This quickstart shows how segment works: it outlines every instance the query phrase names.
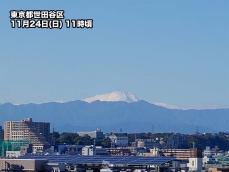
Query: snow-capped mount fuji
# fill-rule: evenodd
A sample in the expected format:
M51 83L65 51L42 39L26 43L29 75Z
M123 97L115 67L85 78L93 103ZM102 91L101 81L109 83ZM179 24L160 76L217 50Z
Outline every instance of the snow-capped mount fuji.
M91 103L95 101L99 101L114 102L121 101L129 103L136 102L140 100L137 96L129 92L119 91L113 91L113 92L97 95L96 96L83 99L83 101L90 103Z

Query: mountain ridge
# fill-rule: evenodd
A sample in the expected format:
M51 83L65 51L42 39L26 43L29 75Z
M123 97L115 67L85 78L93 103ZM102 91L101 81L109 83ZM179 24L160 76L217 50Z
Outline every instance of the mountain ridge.
M33 104L15 105L7 103L0 105L0 121L13 120L20 120L30 116L36 121L42 121L51 122L51 124L56 129L60 131L68 131L93 130L96 128L100 128L105 131L118 131L121 127L124 131L133 132L151 132L153 127L155 132L175 132L188 133L195 132L197 129L204 132L208 132L229 131L228 122L229 124L229 109L203 110L190 110L168 109L149 103L143 100L129 103L120 101L112 102L96 101L89 103L79 100L68 102L63 103L53 102L38 104Z

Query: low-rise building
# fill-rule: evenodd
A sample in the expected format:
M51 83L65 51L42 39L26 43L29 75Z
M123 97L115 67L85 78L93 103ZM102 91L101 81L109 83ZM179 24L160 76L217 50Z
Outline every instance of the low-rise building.
M167 156L174 157L179 160L184 160L189 161L189 158L202 158L202 151L196 148L192 148L190 149L161 149L159 150L162 155Z
M64 144L62 145L56 145L55 147L55 151L59 153L60 154L65 154L72 155L81 154L82 148L85 146L81 145L68 145Z
M229 172L229 167L213 167L211 168L210 168L206 171L211 172Z
M114 147L127 147L128 145L128 137L126 133L114 133L110 135L109 138L111 141L111 146Z
M88 135L90 137L97 140L100 140L104 138L104 133L100 130L102 129L97 129L94 131L87 131L77 132L78 135L83 137Z
M209 157L216 156L218 152L219 151L217 147L211 149L211 147L210 146L206 146L205 150L203 150L203 156L206 157L204 156Z
M6 151L6 157L9 158L19 158L21 155L21 151Z
M43 159L0 159L0 171L31 171L45 171L45 165L47 162L47 160Z
M85 156L102 155L108 155L108 153L106 149L101 147L102 146L96 146L90 145L92 146L86 146L82 148L82 155Z
M198 158L196 157L194 158L189 158L189 163L188 161L187 167L188 167L190 172L201 172L202 170L202 158Z
M157 148L161 148L161 143L160 145L159 141L157 141L154 139L136 139L135 142L135 146L140 148L144 147L148 149L151 149L157 147Z
M109 155L114 156L127 156L131 155L131 150L128 148L108 148L106 149L109 154Z
M152 150L151 148L149 152L145 152L140 155L145 156L157 157L161 156L160 151L161 150L157 148L153 148Z

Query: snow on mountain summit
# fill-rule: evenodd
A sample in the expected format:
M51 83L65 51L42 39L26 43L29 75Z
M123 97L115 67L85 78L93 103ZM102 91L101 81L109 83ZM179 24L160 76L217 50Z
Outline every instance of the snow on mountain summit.
M122 101L130 103L133 102L139 101L139 99L133 94L129 92L119 91L114 91L114 92L98 95L96 95L96 96L83 99L83 101L90 103L98 100L101 101Z

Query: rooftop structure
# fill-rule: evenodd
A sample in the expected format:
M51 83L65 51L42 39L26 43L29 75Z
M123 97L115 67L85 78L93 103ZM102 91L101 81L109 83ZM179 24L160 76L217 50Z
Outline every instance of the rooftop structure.
M108 156L95 156L63 155L51 155L47 156L43 155L31 156L32 155L17 159L0 159L0 170L3 171L44 171L50 172L53 171L57 171L61 172L68 171L74 172L73 171L89 170L92 171L100 171L104 169L112 171L130 170L132 171L136 169L149 169L163 171L159 169L164 169L168 170L171 166L172 163L175 159L171 157L150 158L131 156L120 156L116 157Z
M54 163L62 163L81 164L79 165L86 164L95 164L100 165L106 162L113 166L122 164L128 166L159 166L174 160L176 159L172 157L149 157L129 156L90 156L70 155L28 155L23 157L25 159L45 159L49 162Z

